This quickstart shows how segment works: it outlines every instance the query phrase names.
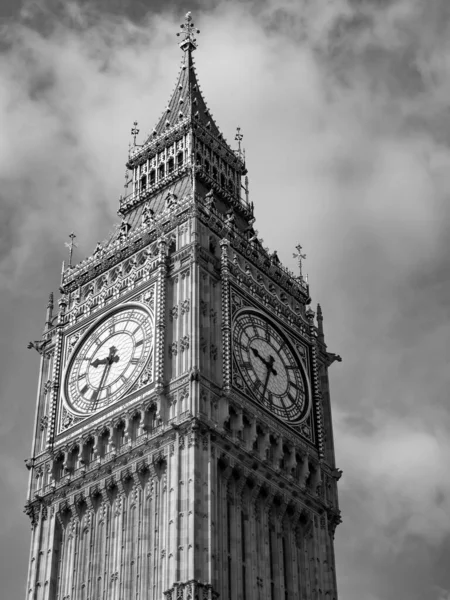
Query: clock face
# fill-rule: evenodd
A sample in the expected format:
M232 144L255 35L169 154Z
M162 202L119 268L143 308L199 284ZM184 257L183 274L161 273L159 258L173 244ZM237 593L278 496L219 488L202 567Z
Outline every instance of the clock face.
M268 410L291 425L299 424L307 415L309 411L309 386L301 363L292 346L285 336L260 313L256 311L247 310L238 314L233 324L233 343L234 355L243 379L255 398Z
M136 381L152 354L153 342L153 330L151 317L145 309L134 306L120 309L101 321L79 344L68 366L65 379L65 390L66 398L71 408L84 414L94 412L118 400Z

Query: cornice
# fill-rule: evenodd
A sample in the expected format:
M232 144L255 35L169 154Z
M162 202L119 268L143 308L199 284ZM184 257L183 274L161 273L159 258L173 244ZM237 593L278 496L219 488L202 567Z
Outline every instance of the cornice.
M212 206L207 206L205 200L198 198L199 213L200 221L220 237L228 239L231 248L238 251L241 256L250 264L257 268L263 273L269 277L288 294L295 298L302 304L309 304L310 300L309 295L309 286L305 283L294 276L292 272L280 263L275 263L273 259L261 245L250 242L237 227L230 225L226 218Z
M158 239L162 235L168 234L172 229L186 220L188 216L187 212L192 203L191 195L189 194L181 200L175 208L161 212L156 216L154 224L143 224L137 227L123 240L118 239L105 248L100 255L93 254L78 265L64 272L61 287L62 294L68 294L108 271Z

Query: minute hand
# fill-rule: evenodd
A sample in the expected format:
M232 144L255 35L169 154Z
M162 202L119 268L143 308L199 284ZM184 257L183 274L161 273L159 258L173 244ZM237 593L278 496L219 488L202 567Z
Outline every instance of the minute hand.
M268 357L270 358L266 361L263 360L263 361L267 369L267 372L262 395L263 399L264 399L271 373L272 374L276 376L277 372L273 367L275 360L272 355Z
M96 399L93 408L95 409L98 403L98 396L109 374L109 373L112 363L108 361L105 365L105 367L103 371L101 379L96 391Z

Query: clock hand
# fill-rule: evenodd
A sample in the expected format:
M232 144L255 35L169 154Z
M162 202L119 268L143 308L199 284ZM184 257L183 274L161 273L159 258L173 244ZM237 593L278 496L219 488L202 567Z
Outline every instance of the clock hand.
M118 352L115 346L112 346L109 351L109 355L103 359L96 359L90 364L95 368L96 368L100 365L104 364L105 365L112 362L118 362L120 357L114 353Z
M270 377L273 374L275 377L277 374L277 372L273 367L275 360L272 355L270 355L268 360L267 361L263 361L267 368L267 372L263 390L262 394L262 398L264 399L268 384Z
M251 347L250 349L251 349L253 353L256 358L261 358L259 359L263 360L258 351L256 348Z
M96 359L92 364L95 368L100 364L104 364L105 366L98 386L94 393L95 395L95 401L93 407L94 410L98 403L98 396L100 391L104 385L106 381L110 371L113 362L118 362L120 358L119 356L115 354L117 350L113 345L110 349L109 356L102 360Z
M262 394L262 398L264 399L268 384L270 376L272 372L269 370L267 370L267 372L266 377Z
M96 359L90 364L95 368L103 364L107 365L108 359L107 357L103 359Z
M95 400L93 405L93 409L97 408L99 394L109 374L110 369L112 364L113 363L109 362L105 364L105 365L100 382L97 388L94 392L95 396Z
M276 376L277 375L277 371L273 368L273 365L275 361L275 359L270 355L268 360L266 360L261 356L256 348L251 347L251 349L255 357L260 359L262 363L266 366L266 368Z

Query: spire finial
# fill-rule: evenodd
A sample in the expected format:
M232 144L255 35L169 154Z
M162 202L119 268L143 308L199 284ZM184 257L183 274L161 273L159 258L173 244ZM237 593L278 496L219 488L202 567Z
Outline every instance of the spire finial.
M238 152L240 156L241 154L241 142L243 138L243 134L239 133L241 132L241 128L239 127L237 127L237 131L235 137L235 141L239 142L238 143Z
M53 293L50 293L49 298L49 300L47 306L46 319L45 328L46 330L50 329L52 325L53 315L54 301L54 297Z
M131 134L133 137L133 141L135 147L136 145L136 138L140 131L137 126L138 126L138 122L136 121L134 121L133 126L131 130Z
M181 31L177 33L177 36L183 35L184 37L180 44L180 48L184 51L189 50L195 50L197 47L195 35L200 33L200 30L196 29L192 20L191 12L188 12L185 17L185 22L182 24L180 26Z
M320 341L324 342L323 320L323 316L321 306L319 303L317 306L317 313L318 333L318 338Z
M299 279L303 281L302 265L302 261L306 258L306 254L302 254L301 251L302 251L302 247L299 243L296 247L297 253L293 253L293 258L297 258L298 260L299 274Z
M72 264L73 250L78 247L74 240L77 236L72 231L69 235L69 237L71 241L70 242L66 242L65 245L69 250L69 268L72 268Z

